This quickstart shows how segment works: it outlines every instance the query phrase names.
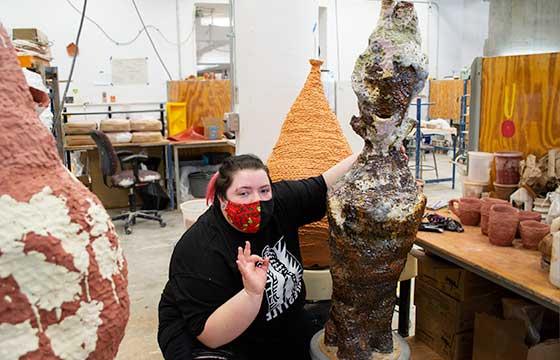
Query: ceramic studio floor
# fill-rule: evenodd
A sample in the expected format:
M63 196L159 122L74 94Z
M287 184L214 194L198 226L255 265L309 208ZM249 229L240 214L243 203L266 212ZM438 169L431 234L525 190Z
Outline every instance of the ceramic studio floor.
M161 292L167 279L168 266L174 243L180 238L184 231L181 215L179 211L168 211L163 214L168 227L162 228L156 223L139 220L133 229L133 234L125 236L122 222L116 222L116 228L119 233L125 256L128 262L129 293L131 301L131 312L124 339L121 344L117 359L162 359L156 339L158 321L157 316L157 307ZM451 190L451 182L429 185L424 188L429 201L441 199L446 200L459 196L461 190ZM412 343L412 359L437 359L430 350L421 344ZM437 159L441 177L449 177L451 172L450 164L446 156L440 155ZM426 179L434 177L433 171L424 173ZM431 162L431 155L428 155L426 161ZM411 316L414 322L414 307ZM393 329L398 327L394 321ZM412 325L411 336L414 331Z

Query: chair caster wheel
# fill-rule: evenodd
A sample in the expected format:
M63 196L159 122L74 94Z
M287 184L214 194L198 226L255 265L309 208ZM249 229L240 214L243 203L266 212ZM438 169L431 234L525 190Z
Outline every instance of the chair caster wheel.
M125 234L130 235L132 233L132 229L129 227L125 227Z
M161 228L166 227L167 224L166 223L162 221L161 223L160 221L160 227L163 227Z

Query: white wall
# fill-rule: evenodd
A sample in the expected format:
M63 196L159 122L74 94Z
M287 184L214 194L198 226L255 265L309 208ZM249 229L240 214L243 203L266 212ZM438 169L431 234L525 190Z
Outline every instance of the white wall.
M435 0L439 6L420 3L415 4L419 20L419 28L422 40L422 48L429 58L430 77L439 78L458 74L463 67L469 66L475 57L482 56L484 43L488 30L488 3L484 3L480 0ZM351 117L358 114L357 104L350 80L356 58L365 50L369 36L376 25L380 10L381 0L328 0L329 11L328 18L330 31L328 35L329 46L328 55L328 68L335 72L340 71L337 87L337 115L344 131L354 151L358 151L362 145L362 140L354 133L349 124ZM339 52L337 56L336 40L337 32L336 21L338 12L338 24ZM338 11L335 10L338 2ZM423 92L427 95L427 89Z
M235 9L236 57L237 61L236 66L240 120L240 133L238 141L238 153L253 153L265 160L270 155L285 117L303 85L310 68L308 61L314 55L314 42L313 27L318 15L318 2L314 0L287 0L277 1L237 0Z
M238 152L253 152L266 159L271 151L284 118L301 89L309 70L308 59L315 56L313 26L317 20L319 6L327 6L327 63L322 67L337 73L340 66L340 79L337 96L337 114L346 135L355 151L360 149L362 142L349 126L350 117L358 113L356 100L350 84L350 77L356 57L366 48L368 38L376 24L380 7L380 0L338 0L338 35L341 49L337 49L337 34L335 0L289 0L275 1L235 0L236 16L238 109L241 117ZM164 101L166 97L166 77L144 33L132 46L117 46L108 41L94 25L86 21L81 42L81 53L78 60L72 88L78 88L81 99L91 102L100 102L103 91L116 95L119 102L148 101ZM480 0L438 0L439 11L434 7L430 12L426 4L417 4L424 50L429 48L431 76L441 77L454 74L471 63L473 58L481 55L488 28L488 3ZM67 77L71 58L66 55L65 46L74 40L79 19L78 14L63 0L56 1L56 5L45 6L44 1L34 0L2 0L0 6L0 20L8 27L37 27L44 31L54 43L52 49L55 65L59 66L62 80ZM101 24L110 35L121 41L133 38L141 27L130 1L90 0L88 4L88 15ZM110 56L117 57L149 57L149 86L95 86L99 70L110 71ZM147 23L158 27L171 41L176 42L176 16L174 0L136 0ZM178 79L177 47L164 41L157 32L151 33L173 77ZM195 0L179 0L181 37L185 38L192 28ZM183 78L195 72L195 51L193 39L181 48ZM211 0L212 3L228 3L228 0ZM81 7L81 0L68 0ZM439 51L436 55L437 39L439 39ZM439 12L439 30L436 24Z
M554 52L560 51L560 1L556 0L491 0L490 11L489 36L485 48L485 56L500 56Z
M103 91L116 96L118 102L165 101L167 76L157 58L144 32L132 46L118 46L110 41L90 22L85 20L80 43L80 54L77 60L71 89L78 88L80 100L97 103L101 102L101 95ZM59 79L67 79L72 59L66 54L66 45L75 41L80 15L64 0L46 2L37 0L2 0L0 4L0 20L7 28L22 27L36 27L43 31L53 43L51 51L54 58L52 64L59 67ZM86 14L98 23L114 39L122 42L132 39L142 27L130 1L98 0L89 0ZM149 85L113 86L102 86L94 84L100 79L99 71L110 72L110 56L117 58L148 57L148 69ZM146 23L158 27L170 42L177 42L176 0L136 0ZM179 71L177 46L166 42L158 32L151 30L151 35L174 80L179 78ZM181 38L185 39L191 31L194 17L194 0L179 0ZM181 47L183 77L196 73L194 35L190 41ZM81 9L83 5L82 0L69 0ZM228 0L212 0L213 3L228 3Z
M436 33L440 41L438 57L439 63L438 74L430 74L439 78L447 76L458 75L465 66L470 66L474 58L483 56L484 44L488 35L489 3L481 0L439 0L440 15L439 19L440 23L440 30Z

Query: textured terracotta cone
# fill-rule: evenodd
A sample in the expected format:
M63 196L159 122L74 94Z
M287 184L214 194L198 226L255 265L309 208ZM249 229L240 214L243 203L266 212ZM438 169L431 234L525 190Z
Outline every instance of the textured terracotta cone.
M299 179L319 175L337 163L351 154L351 149L343 134L338 121L335 115L330 108L322 86L320 69L322 60L310 60L311 71L303 88L290 110L283 124L280 135L268 161L268 165L272 181ZM322 220L306 226L300 229L300 241L304 267L309 268L321 268L328 267L330 263L330 254L328 240L329 230L327 221L324 217Z
M67 171L58 157L53 137L37 118L30 92L18 63L14 49L4 28L0 25L0 273L0 359L110 359L115 357L129 316L129 300L127 292L127 269L116 233L108 215L97 198Z

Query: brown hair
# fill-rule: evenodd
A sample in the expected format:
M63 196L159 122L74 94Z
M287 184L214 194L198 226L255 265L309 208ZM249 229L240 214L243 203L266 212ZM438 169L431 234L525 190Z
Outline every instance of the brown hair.
M233 156L224 160L219 169L214 175L210 181L207 188L206 198L207 204L214 202L216 198L226 199L226 193L233 181L233 177L236 172L240 170L264 170L270 178L267 166L257 156L250 154L243 155Z

